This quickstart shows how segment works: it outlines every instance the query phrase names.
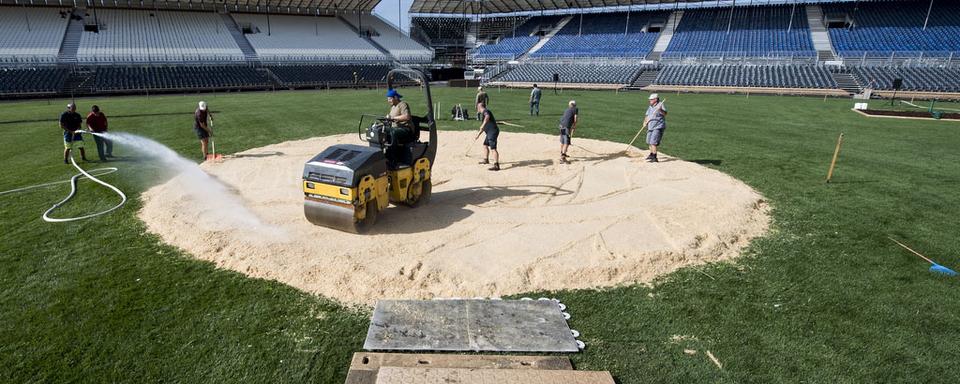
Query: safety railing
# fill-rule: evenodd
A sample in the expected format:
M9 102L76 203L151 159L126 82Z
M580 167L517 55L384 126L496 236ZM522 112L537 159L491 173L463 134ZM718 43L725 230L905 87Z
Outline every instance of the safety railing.
M907 66L916 65L920 66L933 65L960 65L960 51L842 51L837 54L846 66Z

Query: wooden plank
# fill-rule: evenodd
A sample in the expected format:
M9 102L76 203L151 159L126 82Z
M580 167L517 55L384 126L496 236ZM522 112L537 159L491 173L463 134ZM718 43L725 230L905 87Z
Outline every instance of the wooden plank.
M375 384L379 370L383 367L400 367L411 368L415 367L448 368L523 369L548 370L573 370L572 364L567 357L553 356L460 355L372 353L360 352L354 354L345 384Z
M463 368L416 368L382 367L379 372L376 383L381 384L478 384L482 383L515 384L611 384L615 383L609 372L590 371L554 370L479 369Z

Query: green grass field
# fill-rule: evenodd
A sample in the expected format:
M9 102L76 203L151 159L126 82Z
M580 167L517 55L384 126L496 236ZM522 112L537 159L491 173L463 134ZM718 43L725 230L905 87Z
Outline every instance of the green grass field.
M588 349L571 357L578 369L611 371L619 383L730 382L772 383L960 382L955 363L960 354L960 300L958 279L929 274L926 265L885 238L890 234L949 267L960 270L960 193L960 126L956 122L868 119L850 111L852 100L791 97L667 94L670 116L662 151L733 175L764 194L772 206L773 228L735 261L679 270L648 286L545 293L566 303ZM195 259L149 235L136 216L140 192L164 179L163 172L126 149L117 147L119 172L102 177L131 195L131 201L119 211L92 220L63 224L44 223L39 216L69 192L67 183L0 197L0 382L343 382L351 354L361 348L371 308L347 308L276 282L249 278ZM111 119L111 129L150 137L189 157L200 159L191 121L196 100L206 99L217 114L218 149L229 153L288 140L355 131L361 112L383 113L387 106L378 91L325 91L80 99L81 112L98 103ZM69 178L75 171L62 163L61 132L54 122L66 100L0 103L0 131L4 145L0 157L0 191ZM545 91L541 118L527 117L526 91L492 91L490 106L498 118L526 127L501 126L503 130L552 134L567 99L576 98L583 114L578 136L626 143L640 126L646 93L570 92L557 96ZM111 207L118 199L105 189L84 180L79 196L56 215L67 216ZM473 91L441 88L433 91L445 114L453 103L471 104ZM823 183L838 133L846 134L833 184ZM456 123L443 120L442 129L476 129L476 122ZM415 109L422 109L416 90L404 90ZM503 141L502 158L523 150ZM704 354L709 349L724 365L720 371ZM87 157L96 158L91 140Z

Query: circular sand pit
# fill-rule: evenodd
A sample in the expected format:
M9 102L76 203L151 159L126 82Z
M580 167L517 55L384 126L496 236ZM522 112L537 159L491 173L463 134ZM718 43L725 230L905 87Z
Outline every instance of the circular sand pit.
M205 170L237 196L196 196L188 178L176 177L143 193L144 205L140 215L152 233L198 257L251 276L275 280L347 303L371 304L381 298L487 297L541 290L600 287L647 281L681 267L734 257L754 237L765 232L769 221L763 197L738 180L700 165L663 156L658 164L645 163L639 150L624 154L624 144L578 139L570 150L572 164L559 164L557 136L501 133L502 171L493 173L477 163L482 151L469 132L442 132L433 178L433 198L428 205L415 209L391 206L381 214L372 233L359 236L309 224L304 217L301 175L303 163L333 143L358 143L357 135L330 136L282 143L240 153L220 163L203 164ZM210 200L236 200L251 212L224 212ZM263 225L250 224L249 213L259 218Z

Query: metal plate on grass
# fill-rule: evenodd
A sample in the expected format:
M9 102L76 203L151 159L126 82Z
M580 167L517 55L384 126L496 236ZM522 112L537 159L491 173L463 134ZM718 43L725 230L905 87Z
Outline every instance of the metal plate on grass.
M547 300L514 300L469 300L384 300L377 303L364 345L364 350L456 351L541 352L578 352L578 346L556 302Z
M515 384L615 384L610 372L559 370L514 370L492 369L438 368L414 368L382 367L377 376L376 384L477 384L482 383Z

